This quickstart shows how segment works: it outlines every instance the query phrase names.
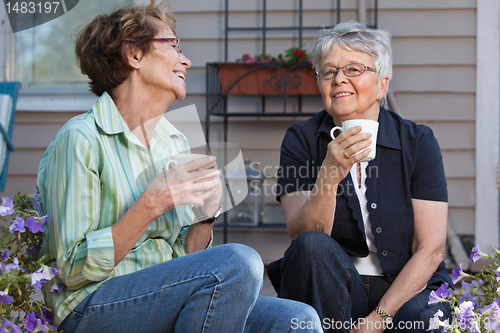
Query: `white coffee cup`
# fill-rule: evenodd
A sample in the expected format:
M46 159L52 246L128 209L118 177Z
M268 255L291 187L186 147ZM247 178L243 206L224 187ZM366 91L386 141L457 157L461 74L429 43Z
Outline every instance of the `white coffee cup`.
M171 169L172 167L189 162L195 159L206 157L208 155L200 154L194 154L183 153L179 154L176 154L172 155L164 162L164 166L167 171Z
M371 151L368 156L361 160L361 162L366 162L370 161L374 159L376 155L376 148L377 136L379 124L377 121L365 119L353 119L342 122L342 127L337 126L331 129L330 134L331 138L335 139L334 133L337 129L342 132L356 126L361 126L362 128L361 132L366 132L371 133L371 138L372 142L368 148L371 148ZM364 149L357 153L357 154L361 153Z

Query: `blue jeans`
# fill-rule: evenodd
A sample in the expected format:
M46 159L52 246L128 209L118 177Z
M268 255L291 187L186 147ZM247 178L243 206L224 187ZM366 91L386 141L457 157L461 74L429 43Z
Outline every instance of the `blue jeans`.
M300 301L312 305L317 311L322 321L325 332L349 332L348 326L341 323L356 322L360 318L366 317L376 306L392 283L381 276L360 276L349 257L333 238L321 232L307 232L296 238L286 252L281 262L280 270L277 275L269 272L269 276L275 286L279 286L277 291L279 297ZM394 317L393 332L425 332L429 325L429 321L440 308L446 316L442 320L450 317L450 307L444 303L428 306L430 289L426 289L418 295L412 298L401 307Z
M321 329L292 330L293 320L319 322L319 318L313 308L303 303L275 298L258 296L262 286L263 266L260 256L252 249L243 245L229 244L219 246L174 259L130 274L113 278L103 283L97 290L78 305L64 320L58 328L66 333L77 332L93 333L132 332L184 332L188 333L205 332L219 333L224 332L322 332Z

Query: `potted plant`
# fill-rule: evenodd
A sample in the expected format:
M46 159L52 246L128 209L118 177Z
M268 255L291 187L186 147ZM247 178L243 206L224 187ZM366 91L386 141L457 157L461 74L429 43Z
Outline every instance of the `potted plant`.
M279 54L277 58L265 53L256 55L252 58L249 54L245 54L234 63L218 63L217 66L219 73L222 93L228 95L267 96L314 96L320 94L317 84L317 80L312 65L311 54L307 52L301 47L296 47L286 50L285 55Z

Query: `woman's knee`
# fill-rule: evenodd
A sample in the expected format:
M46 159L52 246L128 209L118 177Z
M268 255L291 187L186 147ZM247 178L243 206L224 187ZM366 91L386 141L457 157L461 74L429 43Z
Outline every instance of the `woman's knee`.
M249 319L250 326L257 324L262 331L283 332L293 332L297 331L304 332L321 332L321 321L315 309L309 305L301 302L286 299L262 296L259 296L251 313Z
M348 259L347 255L334 239L322 232L313 231L311 232L307 232L300 235L294 240L285 254L285 260L289 260L295 256L303 263L310 263L323 262L332 263L344 257Z
M264 266L260 255L252 248L242 244L225 244L215 247L220 253L217 255L222 255L226 258L223 264L230 270L233 271L229 274L243 276L247 280L254 280L258 283L262 282L264 271Z

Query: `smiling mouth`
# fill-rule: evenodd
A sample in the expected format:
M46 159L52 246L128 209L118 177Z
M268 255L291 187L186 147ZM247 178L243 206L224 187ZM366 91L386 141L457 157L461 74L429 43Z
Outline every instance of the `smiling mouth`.
M341 93L336 94L335 93L334 98L342 97L350 95L352 95L352 93L347 92L343 92Z
M176 75L182 79L185 80L185 75L183 73L177 72L176 71Z

